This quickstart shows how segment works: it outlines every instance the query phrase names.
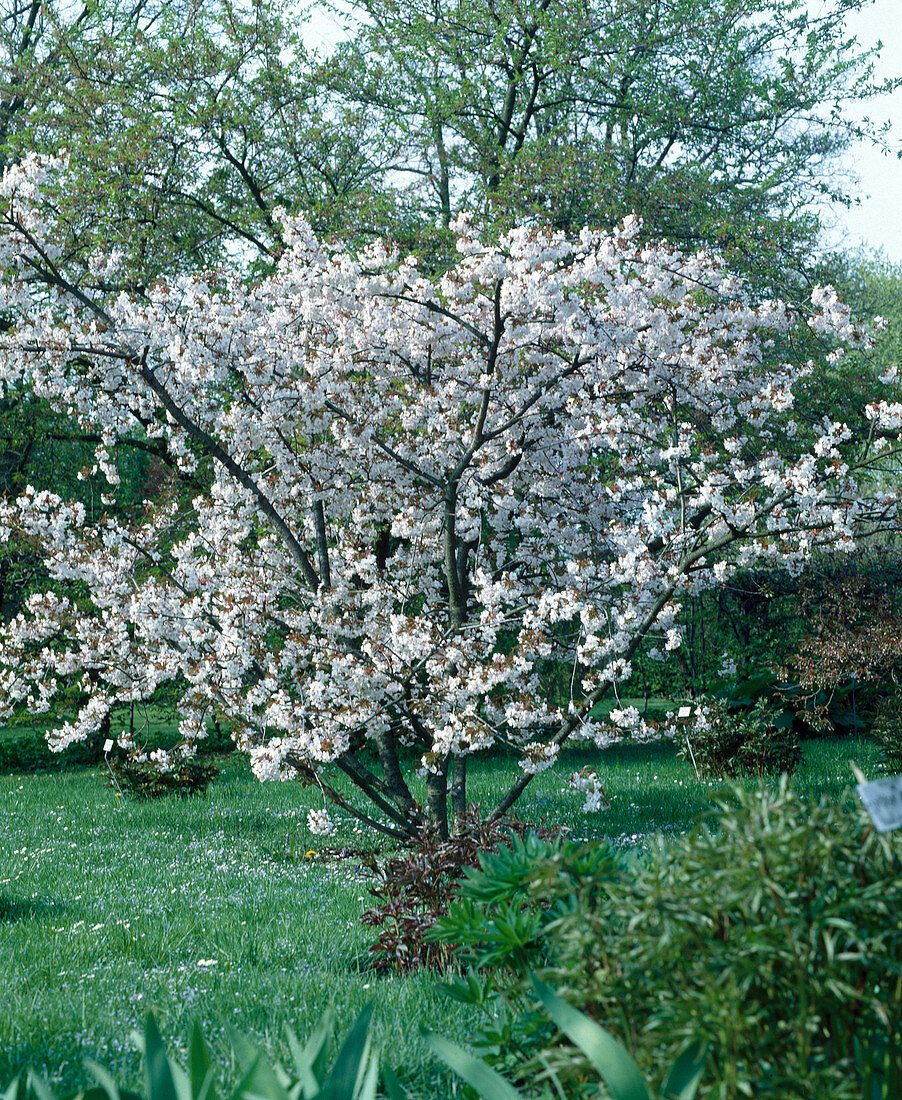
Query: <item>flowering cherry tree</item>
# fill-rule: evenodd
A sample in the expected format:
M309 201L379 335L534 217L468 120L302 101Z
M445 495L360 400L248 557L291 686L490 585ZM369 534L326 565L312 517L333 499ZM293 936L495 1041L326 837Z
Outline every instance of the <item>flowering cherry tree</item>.
M41 179L66 167L32 160L6 173L2 188L2 377L5 385L24 383L100 437L93 478L115 484L114 448L128 439L154 444L193 490L188 513L176 499L157 501L135 522L88 522L83 507L35 490L1 504L2 535L30 538L57 584L4 629L0 686L6 706L46 712L64 686L80 681L87 699L76 717L48 735L54 750L92 734L115 705L149 698L165 682L179 686L183 754L191 752L212 713L230 717L260 779L300 778L318 785L325 800L310 826L329 829L326 803L336 803L377 829L407 838L428 822L444 833L467 809L466 768L470 755L505 743L520 754L509 792L489 814L503 815L535 773L553 764L564 741L653 736L634 710L615 708L609 721L592 718L594 705L628 679L637 649L680 646L680 599L764 558L798 569L816 547L849 548L864 524L892 516L893 496L861 497L858 473L902 423L902 405L872 406L873 440L857 447L843 423L808 424L793 417L793 385L815 366L794 367L787 352L800 329L811 325L839 346L865 342L830 289L817 291L807 321L776 302L753 303L711 257L640 244L634 222L612 235L584 231L576 241L533 225L516 229L492 246L460 219L456 268L430 279L382 243L357 257L321 247L304 222L282 217L286 248L273 275L250 284L234 273L214 272L155 285L139 297L104 292L118 261L115 252L79 264L54 250L53 216L40 206ZM547 670L568 668L569 697L549 696ZM594 807L601 801L596 780L583 774L573 782Z

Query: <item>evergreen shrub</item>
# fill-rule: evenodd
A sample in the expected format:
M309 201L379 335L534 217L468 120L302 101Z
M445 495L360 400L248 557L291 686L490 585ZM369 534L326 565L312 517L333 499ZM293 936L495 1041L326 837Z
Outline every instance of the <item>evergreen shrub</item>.
M455 944L469 970L447 988L456 998L482 1008L485 1023L477 1040L497 1067L526 1089L552 1069L575 1097L592 1075L583 1055L550 1027L534 1001L530 970L555 987L568 1002L597 1021L630 1050L645 1075L657 1081L689 1041L707 1042L710 1053L699 1096L720 1100L773 1097L780 1100L845 1100L902 1096L902 836L876 834L857 799L847 794L840 804L810 801L791 791L784 776L776 789L737 790L687 837L657 841L647 857L625 859L604 846L538 845L531 839L488 858L460 881L460 895L432 933Z

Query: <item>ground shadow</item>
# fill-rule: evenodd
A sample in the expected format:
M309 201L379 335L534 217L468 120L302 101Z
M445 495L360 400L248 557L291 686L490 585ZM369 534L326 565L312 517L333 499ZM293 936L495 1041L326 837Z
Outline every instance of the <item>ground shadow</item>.
M66 911L66 906L57 901L41 898L19 898L0 893L0 923L13 923L24 920L47 919L58 917Z

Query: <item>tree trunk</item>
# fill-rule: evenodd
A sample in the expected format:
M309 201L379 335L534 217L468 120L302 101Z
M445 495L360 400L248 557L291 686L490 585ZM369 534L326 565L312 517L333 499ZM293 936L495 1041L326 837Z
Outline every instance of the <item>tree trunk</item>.
M467 807L466 786L467 764L467 755L454 755L452 759L452 773L451 800L453 827L454 834L459 835L464 832Z
M429 772L426 777L428 817L429 825L435 829L439 837L443 840L448 839L449 833L448 827L447 798L447 780L448 762L447 758L441 761L438 772Z

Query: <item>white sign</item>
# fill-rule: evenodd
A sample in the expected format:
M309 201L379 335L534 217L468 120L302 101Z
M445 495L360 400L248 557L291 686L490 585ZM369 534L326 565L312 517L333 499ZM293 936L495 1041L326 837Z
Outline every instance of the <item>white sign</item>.
M112 750L114 742L110 739L107 739L104 744L103 749L104 753L108 753Z
M856 789L878 832L885 832L902 827L902 775L875 781L857 784Z

